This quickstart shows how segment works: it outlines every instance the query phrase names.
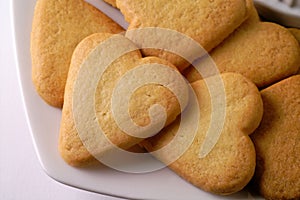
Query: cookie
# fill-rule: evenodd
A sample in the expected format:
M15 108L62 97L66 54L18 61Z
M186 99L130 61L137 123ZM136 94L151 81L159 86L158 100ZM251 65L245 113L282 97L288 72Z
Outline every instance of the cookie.
M247 23L243 25L238 29L218 47L209 54L221 73L228 72L232 72L239 73L250 79L252 81L260 88L264 88L276 82L277 82L297 73L300 65L300 49L298 43L289 31L277 24L266 22L261 22L257 23ZM195 69L190 69L183 74L191 81L194 81L202 78ZM207 60L203 60L197 66L206 67Z
M94 7L82 0L75 0L71 1L65 0L58 1L46 0L38 0L36 4L32 26L31 41L32 73L32 79L36 89L40 96L49 104L56 107L62 107L63 103L64 90L72 54L75 48L80 41L87 36L94 33L101 32L119 33L124 30L113 21Z
M204 142L209 127L211 122L212 112L211 95L204 80L200 80L191 84L196 94L200 110L200 118L197 132L190 146L179 159L167 166L180 176L196 186L206 191L223 195L234 193L243 189L251 179L254 173L256 163L254 146L249 136L258 126L262 118L263 108L261 97L257 87L250 81L239 74L230 73L226 73L221 75L224 84L224 88L220 88L213 86L217 90L215 98L219 99L223 89L225 88L225 95L226 101L225 106L224 126L221 127L221 134L216 144L206 157L200 157L200 149ZM169 143L175 136L180 125L180 121L178 120L167 127L159 134L150 139L142 142L147 150L151 152L160 149ZM172 153L166 154L154 154L161 160L165 162ZM208 83L213 83L218 76L214 76L209 78L205 79ZM182 148L183 140L176 148ZM214 113L222 107L216 107ZM211 125L215 127L220 126L217 124Z
M103 0L114 7L117 7L116 2L116 0Z
M257 164L253 185L258 187L259 192L267 199L300 199L300 114L300 75L296 75L275 84L261 91L264 107L264 113L262 121L259 127L251 136L255 145L257 156Z
M107 145L104 141L98 141L97 138L89 138L85 135L92 129L89 125L96 119L107 139L116 146L123 149L127 149L139 143L144 138L132 136L122 131L116 121L116 114L112 110L112 96L118 83L123 76L135 69L139 66L149 64L162 64L166 70L172 69L176 74L182 78L176 67L164 60L154 57L150 57L142 58L140 51L136 49L135 45L123 36L109 34L99 33L90 36L83 40L76 48L72 57L69 73L66 86L64 107L63 105L59 142L59 149L62 156L67 163L73 166L83 166L95 161L94 157L109 151L114 147ZM178 87L178 80L172 73L168 76L164 75L168 81L168 85L173 85L179 92L184 103L181 108L175 94L162 85L153 83L140 87L133 92L127 106L123 93L118 93L117 100L126 105L126 108L130 114L131 120L141 127L143 127L151 123L149 116L148 111L152 105L158 104L165 108L166 116L166 126L175 120L188 101L188 96L181 87ZM108 58L104 55L114 56L107 51L114 52L116 48L125 48L129 48L130 51L112 62L102 75L98 83L94 97L95 105L92 105L92 111L88 111L87 99L83 101L84 112L82 116L86 116L81 122L75 121L78 117L75 112L82 105L76 104L76 97L74 91L81 90L86 91L91 87L87 85L91 82L92 78L84 76L84 84L76 86L77 81L83 77L79 77L81 70L88 70L82 66L99 65L100 61ZM82 137L86 137L83 141L90 140L95 148L92 155L86 148L82 141ZM107 44L108 38L117 38L117 42ZM126 88L121 84L121 91L124 92ZM144 78L137 74L132 74L140 79ZM157 114L154 119L161 119L161 116ZM87 73L91 76L96 73L93 71ZM130 83L134 80L129 79L126 83ZM81 128L85 131L79 135ZM92 116L91 122L87 120ZM125 123L125 121L121 121L120 124ZM154 73L153 76L160 76ZM95 114L95 119L93 116L93 111ZM83 98L88 98L84 96L79 99ZM124 44L122 47L120 43ZM182 80L185 85L184 79Z
M200 44L206 51L210 51L220 43L242 23L249 16L249 12L253 5L251 0L230 0L225 2L221 0L202 0L186 1L164 0L117 0L117 5L118 7L124 15L126 20L130 23L128 30L149 27L156 27L170 29L186 35L186 36L190 37ZM150 49L142 51L145 56L154 55L165 59L173 63L181 71L189 65L185 60L179 57L162 50L156 50ZM181 44L177 41L173 41L178 45ZM155 42L160 43L160 41L154 40L152 41Z
M289 28L288 30L292 33L299 43L300 43L300 29L294 28Z
M246 21L242 23L242 24L235 32L236 32L240 29L242 29L250 27L254 25L260 21L260 19L256 9L253 7L250 11L250 15ZM195 81L203 79L203 78L196 69L192 66L191 66L187 68L182 72L182 73L185 77L190 83L195 82ZM201 65L203 63L202 61L204 58L200 60ZM208 66L204 68L209 68L209 66ZM231 35L235 34L234 32L233 34ZM210 64L212 63L211 61ZM216 48L218 48L217 46ZM226 39L225 40L226 42Z
M294 28L289 28L289 30L294 36L298 41L300 46L300 29ZM300 67L299 70L297 74L299 74L300 76Z

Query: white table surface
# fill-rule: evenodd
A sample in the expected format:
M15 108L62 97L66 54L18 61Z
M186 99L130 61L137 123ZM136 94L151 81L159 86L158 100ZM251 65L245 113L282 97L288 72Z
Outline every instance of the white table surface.
M55 181L46 175L40 165L34 149L33 144L25 116L17 74L17 69L14 54L12 28L11 30L10 3L8 0L0 0L0 45L0 53L0 123L0 200L41 200L66 199L75 200L79 199L90 200L117 200L117 198L109 197L72 188L59 183Z

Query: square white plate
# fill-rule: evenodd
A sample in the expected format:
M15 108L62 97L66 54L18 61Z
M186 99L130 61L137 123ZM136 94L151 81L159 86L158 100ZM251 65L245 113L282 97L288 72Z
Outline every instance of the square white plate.
M14 27L15 43L20 84L22 89L24 104L26 109L28 121L34 145L41 164L46 173L55 180L68 185L82 189L112 196L134 199L155 199L159 200L166 199L178 200L187 199L254 199L246 190L233 195L225 197L213 195L205 192L191 185L166 168L155 172L143 174L131 174L119 172L104 166L97 166L81 169L71 167L64 162L60 156L57 148L58 144L58 138L61 115L61 110L52 107L43 102L36 92L31 80L30 36L32 19L36 0L12 0L12 11ZM117 10L112 8L106 4L99 0L89 0L106 12L105 13L120 23L124 23L120 14L116 14Z

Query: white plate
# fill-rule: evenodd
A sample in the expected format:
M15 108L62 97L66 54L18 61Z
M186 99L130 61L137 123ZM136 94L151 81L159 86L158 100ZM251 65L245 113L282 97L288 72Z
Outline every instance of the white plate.
M243 191L237 194L226 197L217 196L204 192L188 183L166 168L162 170L151 173L143 174L132 174L122 173L100 165L83 169L79 169L68 166L61 158L57 149L58 143L58 138L61 115L61 110L48 106L36 93L31 80L30 38L31 24L34 10L35 0L12 0L12 12L14 25L15 43L20 84L22 89L24 104L26 109L28 122L31 132L34 145L41 164L46 173L54 179L62 183L75 187L107 195L133 199L170 199L174 200L178 199L247 199L254 199L247 191ZM118 17L112 8L99 0L94 0L94 3L105 8L107 14L114 18Z
M269 20L289 27L295 27L300 28L300 0L254 0L255 4L256 7L260 15ZM288 4L292 2L294 3L290 6Z

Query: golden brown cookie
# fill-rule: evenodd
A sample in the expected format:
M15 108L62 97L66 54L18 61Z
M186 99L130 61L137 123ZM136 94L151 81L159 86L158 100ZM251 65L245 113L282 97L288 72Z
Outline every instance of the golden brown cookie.
M130 41L121 35L115 35L119 42L117 43L107 43L108 39L112 38L112 34L103 34L99 33L90 36L84 39L76 48L72 57L69 73L66 86L64 107L63 105L59 144L59 149L62 156L67 163L74 166L82 166L95 161L94 155L89 152L84 145L81 138L91 130L91 126L89 126L92 122L87 118L80 122L76 121L77 117L75 111L81 105L75 104L76 96L74 97L75 92L79 89L86 91L91 87L87 85L93 78L84 76L84 85L76 86L81 70L86 70L82 66L97 65L104 60L113 55L109 53L108 57L104 56L108 50L114 52L116 48L130 48L136 49L135 45ZM163 64L165 68L171 69L181 77L181 76L174 66L163 60L155 57L142 58L141 54L138 50L134 50L116 59L104 72L99 80L95 94L95 105L91 105L98 123L105 135L112 143L121 148L128 149L141 141L142 138L133 137L121 130L115 120L116 116L112 112L112 96L118 82L124 76L129 72L141 65L150 64ZM151 123L148 112L151 105L158 104L162 106L166 109L167 118L165 125L169 124L176 119L176 116L180 114L181 110L176 97L170 90L163 86L158 84L148 84L135 90L132 94L128 105L126 105L131 118L136 124L143 127ZM105 141L97 141L98 138L86 138L91 141L96 149L96 156L111 150L112 146L106 146ZM174 75L169 74L169 84L175 87L179 84ZM89 113L86 99L83 103L84 107L84 115L91 117L93 113ZM117 99L126 104L125 99L123 102L124 94L121 93L117 95ZM184 100L187 104L188 96L183 96ZM136 74L140 81L143 77ZM83 129L87 133L78 133ZM125 43L125 47L121 46L121 42ZM96 73L91 70L90 75ZM156 118L160 119L160 115L156 115ZM179 91L183 91L182 88L178 88ZM96 120L93 117L92 121Z
M217 67L221 73L230 72L240 73L255 83L258 87L263 88L268 86L285 78L295 74L298 70L300 65L300 49L297 42L287 29L276 24L267 22L260 22L258 23L247 23L239 28L210 54ZM191 82L201 78L195 69L190 69L184 74ZM198 65L206 65L207 60L205 60Z
M250 15L247 20L243 22L241 26L233 33L230 35L234 35L239 29L243 29L248 28L258 23L260 20L259 16L256 9L253 7L250 11ZM202 75L197 72L197 71L193 66L189 66L191 67L186 68L182 73L185 77L190 83L195 82L195 81L203 79ZM226 38L225 40L223 43L227 42L226 41ZM209 68L209 66L206 67ZM216 48L218 48L217 46ZM210 63L212 63L211 61ZM230 39L230 36L229 37Z
M284 80L269 87L261 91L264 107L264 113L262 121L259 127L251 137L255 145L257 156L257 164L254 182L261 194L267 199L300 199L300 116L300 75L296 75Z
M50 105L58 107L62 107L63 103L64 90L72 54L76 46L82 39L91 34L99 32L104 32L117 33L124 30L109 18L98 10L84 1L82 0L75 0L71 1L65 0L56 1L50 0L38 0L36 4L32 26L31 41L32 71L32 79L37 91L44 100Z
M289 28L288 30L291 32L298 41L300 44L300 29L294 28Z
M116 2L116 0L103 0L114 7L117 7Z
M126 20L130 23L128 30L139 28L152 27L156 27L169 29L177 31L190 37L200 44L208 52L220 43L242 23L249 15L250 10L253 6L251 0L229 0L225 2L221 0L202 0L186 1L164 0L117 0L117 5L124 15ZM181 71L189 65L184 59L180 59L179 57L162 50L151 50L144 50L143 53L148 56L153 55L163 58L170 61ZM180 42L173 40L179 46Z
M249 136L256 128L262 119L263 107L259 91L253 83L239 74L229 73L220 75L224 83L224 88L216 88L219 95L225 87L226 102L224 124L221 128L221 134L216 144L206 157L202 158L199 155L211 122L212 112L211 96L205 81L200 80L191 84L197 96L200 112L200 119L196 135L191 145L183 155L177 160L169 165L173 171L194 185L206 191L223 195L234 193L243 189L253 176L255 168L255 151L254 146ZM178 120L166 128L159 134L150 139L142 142L148 151L152 151L160 149L171 141L177 133L181 121ZM157 155L163 162L171 155L167 154ZM213 83L217 77L209 77L206 81ZM183 141L175 147L182 148ZM214 112L221 109L221 107L216 107ZM212 124L213 128L219 126L218 124ZM222 98L222 96L218 95L214 98Z
M300 46L300 29L294 28L289 28L289 30L294 36L298 41ZM299 69L299 70L297 74L299 74L300 76L300 67ZM300 64L298 65L300 66Z

